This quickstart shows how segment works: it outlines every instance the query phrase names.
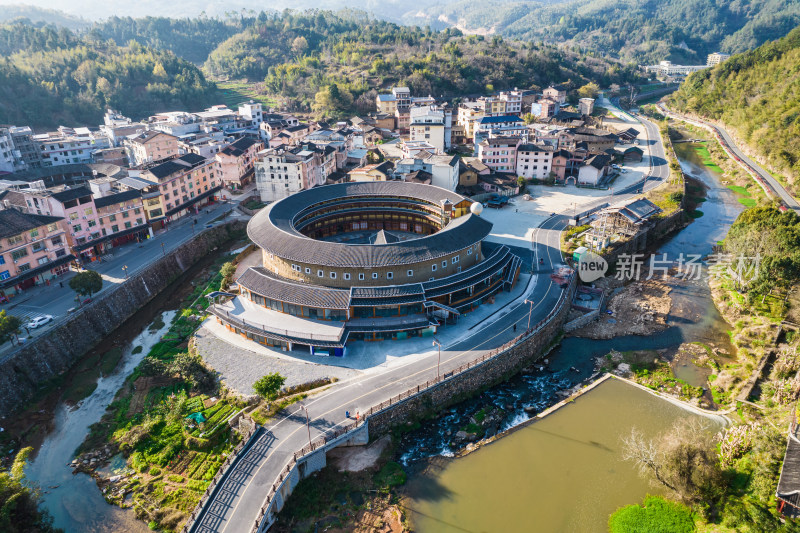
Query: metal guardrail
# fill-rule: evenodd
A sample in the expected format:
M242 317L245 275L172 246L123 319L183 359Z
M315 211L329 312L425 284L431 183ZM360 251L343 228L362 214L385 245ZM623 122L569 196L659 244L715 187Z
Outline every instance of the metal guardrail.
M298 332L290 330L269 327L264 324L258 324L253 321L249 322L243 318L233 316L226 310L222 309L216 304L209 307L209 311L217 316L222 317L234 324L243 326L286 337L299 339L324 341L333 342L341 342L344 334L344 328L341 328L339 335L334 335L307 333Z
M361 419L338 429L328 436L323 435L294 453L292 457L283 468L268 492L251 529L251 533L258 533L264 518L268 516L276 494L280 491L296 464L310 454L324 447L328 444L363 425L373 416L420 393L440 385L471 369L479 366L505 352L527 338L536 334L546 326L561 312L576 279L573 273L569 288L563 290L556 305L550 313L535 325L512 340L472 361L467 362L435 379L426 381L368 409ZM186 533L190 530L186 526L182 532ZM196 515L197 509L191 516ZM203 499L199 505L203 504Z

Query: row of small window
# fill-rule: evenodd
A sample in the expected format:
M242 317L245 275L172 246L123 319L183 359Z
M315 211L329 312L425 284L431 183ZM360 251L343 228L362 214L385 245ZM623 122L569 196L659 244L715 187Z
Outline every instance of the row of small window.
M27 247L26 247L16 250L11 253L12 260L15 261L28 255L28 251ZM34 253L39 252L45 250L44 242L40 241L32 245L32 250ZM61 237L58 237L51 239L51 241L53 246L57 246L62 244L62 240ZM0 264L4 264L6 259L0 254Z
M312 269L308 267L303 268L298 265L292 264L292 270L293 270L299 273L304 271L308 275L312 274ZM455 256L451 258L451 264L457 264L460 260L460 256ZM407 277L414 277L414 269L407 269ZM351 280L351 274L349 273L343 273L343 280ZM329 275L331 279L336 279L338 273L331 271ZM324 271L320 269L317 272L317 276L321 278L324 277ZM386 272L386 279L393 279L393 272ZM431 265L431 269L433 272L437 271L438 265L435 263ZM448 263L446 259L441 262L441 268L446 268ZM374 279L379 279L379 273L373 272L371 276ZM360 280L365 280L365 273L359 273L358 278ZM467 251L468 255L472 255L472 248Z
M18 235L14 236L7 239L10 246L13 246L20 243L24 240L23 233ZM58 228L57 224L53 223L46 226L48 232L52 232L57 230ZM30 237L35 240L39 235L39 231L38 228L30 231ZM60 243L60 237L59 240Z

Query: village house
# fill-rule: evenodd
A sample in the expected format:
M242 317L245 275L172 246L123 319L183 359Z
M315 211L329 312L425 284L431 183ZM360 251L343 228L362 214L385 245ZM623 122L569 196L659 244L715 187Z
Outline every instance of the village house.
M390 162L384 162L377 164L372 164L354 169L348 172L349 181L385 181L390 180L393 172L393 167Z
M68 250L64 218L59 217L26 213L14 208L0 210L0 294L10 295L40 283L48 283L54 278L68 271L69 263L75 258Z
M516 174L527 179L545 179L549 177L552 170L552 163L554 151L552 147L533 145L535 144L522 144L516 147Z
M159 131L148 131L139 135L127 138L124 142L129 161L131 166L140 166L158 161L179 155L178 137Z
M432 184L436 186L444 188L451 191L455 191L459 181L459 157L446 155L427 155L424 159L416 158L403 159L397 162L395 174L402 177L412 172L421 170L430 173L432 177Z
M577 181L579 185L588 185L595 186L599 185L604 177L608 174L610 161L611 158L605 153L590 156L580 168L578 174Z
M559 104L563 104L566 102L567 92L565 88L561 86L550 86L543 91L543 97L554 101Z
M158 183L159 190L163 198L166 222L184 216L190 212L194 212L214 199L214 195L221 189L222 184L217 172L216 161L212 159L207 159L195 154L186 154L177 158L169 160L144 170L140 176L146 180Z
M480 186L487 192L494 193L504 196L513 196L519 194L519 185L517 180L517 176L511 173L499 172L495 172L487 175L481 175L478 177Z
M263 147L262 142L245 137L235 141L218 152L215 157L219 176L222 181L222 185L233 191L241 188L252 181L253 175L254 163L259 152Z
M517 145L521 142L518 137L492 137L481 141L478 147L478 159L493 171L510 172L516 171Z

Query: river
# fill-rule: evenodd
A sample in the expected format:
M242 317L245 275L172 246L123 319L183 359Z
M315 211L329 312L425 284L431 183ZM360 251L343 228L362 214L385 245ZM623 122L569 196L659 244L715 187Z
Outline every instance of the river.
M147 326L125 347L122 359L112 374L100 378L94 392L73 408L61 403L55 414L54 428L46 437L34 459L26 468L27 480L38 483L43 491L43 504L54 518L54 525L68 532L101 533L122 531L131 532L145 532L149 530L144 523L136 519L133 513L108 504L97 487L93 478L83 473L73 474L68 464L74 456L75 451L85 438L91 425L98 422L126 379L150 349L167 331L176 311L167 311L162 314L164 325L159 329L151 331ZM141 346L143 350L136 354L131 353L136 346Z
M621 505L636 503L655 489L639 477L634 468L620 459L620 439L634 425L652 438L669 427L680 416L697 416L623 382L606 382L568 406L459 459L441 460L457 452L450 443L454 429L467 424L472 413L488 403L505 410L502 431L520 424L560 399L556 393L591 376L595 358L612 350L675 349L683 342L704 342L732 353L726 324L711 301L707 281L668 279L673 300L665 331L646 337L633 336L602 340L567 337L549 357L550 365L545 371L520 375L452 409L403 438L400 460L412 473L407 489L407 504L415 530L421 533L459 531L604 531L609 514ZM733 192L721 185L718 175L704 167L690 145L676 145L683 171L707 186L706 201L698 207L705 213L659 248L669 262L693 254L707 256L718 241L722 240L742 209Z

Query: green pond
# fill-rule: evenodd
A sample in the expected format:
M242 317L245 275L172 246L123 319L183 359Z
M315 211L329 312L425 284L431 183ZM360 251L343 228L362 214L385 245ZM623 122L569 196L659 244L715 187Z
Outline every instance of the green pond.
M654 438L681 418L701 416L622 381L612 378L546 417L520 429L466 456L448 461L442 470L413 477L407 488L407 506L415 531L420 533L491 532L606 532L608 516L619 507L639 501L647 494L661 494L660 490L639 476L635 466L622 458L622 440L635 425L646 437ZM707 418L711 431L718 431L724 423L720 417Z

